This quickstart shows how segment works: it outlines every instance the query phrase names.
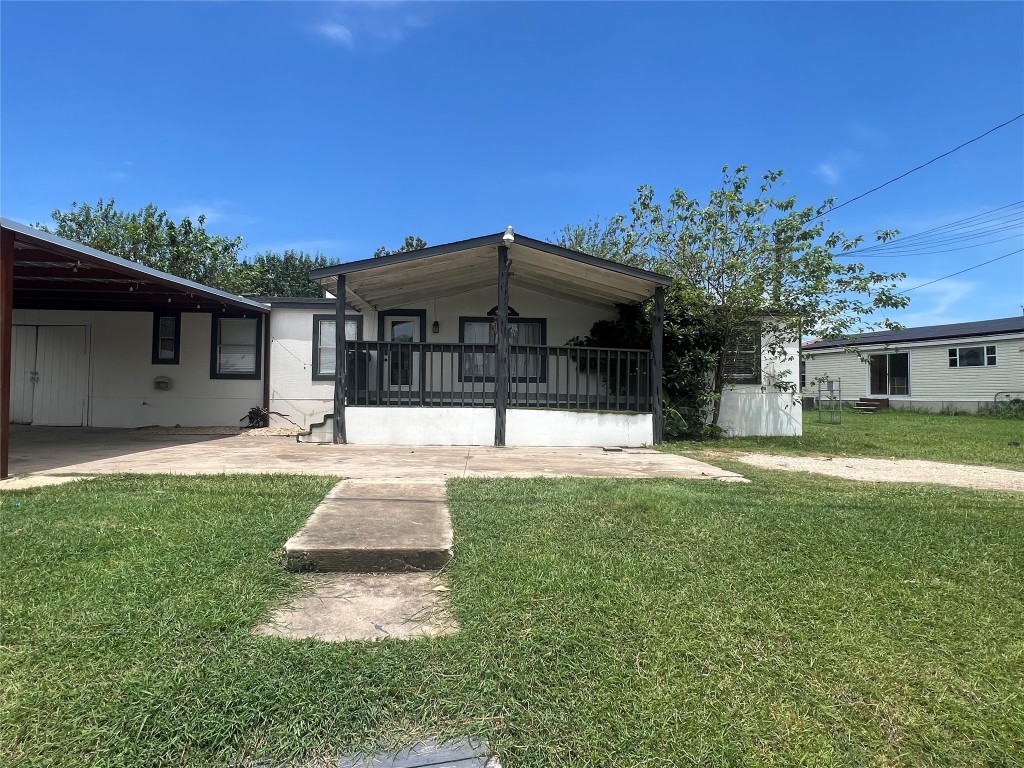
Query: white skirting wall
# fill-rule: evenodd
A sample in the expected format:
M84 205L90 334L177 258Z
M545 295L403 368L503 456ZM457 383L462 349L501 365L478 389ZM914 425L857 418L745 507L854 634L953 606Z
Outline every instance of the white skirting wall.
M494 444L495 412L494 408L374 407L348 406L345 411L347 439L350 444L383 445L445 445L488 446ZM533 409L508 409L506 416L506 443L507 447L526 446L639 446L652 444L653 419L650 414L603 413ZM330 419L323 425L313 425L310 442L331 442L332 424Z
M653 418L651 414L594 412L530 409L508 409L506 416L506 446L612 446L633 447L649 445L653 442Z

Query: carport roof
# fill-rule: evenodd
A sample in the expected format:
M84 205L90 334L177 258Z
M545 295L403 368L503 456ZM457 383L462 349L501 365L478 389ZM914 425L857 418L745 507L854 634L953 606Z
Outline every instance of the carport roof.
M499 233L387 256L344 263L312 271L310 276L328 290L336 293L338 275L346 275L346 297L359 307L387 308L456 294L497 284L497 271L495 257L506 233ZM671 277L599 258L543 241L516 234L509 248L511 283L542 293L602 305L643 301L652 296L657 288L671 284Z
M13 304L18 309L88 309L152 311L156 309L204 311L239 310L266 313L271 310L264 304L145 266L39 230L0 216L0 229L14 236L14 273Z

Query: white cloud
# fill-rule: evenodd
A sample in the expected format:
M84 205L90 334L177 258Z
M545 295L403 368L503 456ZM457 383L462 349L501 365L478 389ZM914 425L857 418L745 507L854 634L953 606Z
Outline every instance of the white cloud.
M354 38L350 29L342 24L332 21L326 21L316 26L315 31L321 36L329 40L343 45L351 49L354 44Z
M837 184L840 180L840 174L837 168L831 164L826 162L822 162L814 169L813 174L830 184Z
M894 318L907 327L915 327L973 321L978 319L977 310L971 299L978 284L972 281L948 279L911 291L911 303L907 310L900 313ZM907 288L921 285L937 277L909 277L901 283Z
M205 220L207 224L212 224L224 219L225 213L223 206L216 203L204 204L206 203L190 203L175 208L170 211L172 218L179 219L187 217L195 221L201 216L205 216Z
M412 11L409 3L397 2L365 2L334 6L330 18L312 26L314 33L331 42L353 49L359 46L381 49L387 49L405 41L412 32L428 25L422 10Z

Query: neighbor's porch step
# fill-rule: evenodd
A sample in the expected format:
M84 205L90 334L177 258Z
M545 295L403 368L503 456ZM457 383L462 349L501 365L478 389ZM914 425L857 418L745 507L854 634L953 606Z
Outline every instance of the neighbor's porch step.
M306 571L371 573L434 570L442 568L452 557L452 533L443 479L420 482L392 482L342 481L329 492L300 531L285 544L285 565L289 570Z

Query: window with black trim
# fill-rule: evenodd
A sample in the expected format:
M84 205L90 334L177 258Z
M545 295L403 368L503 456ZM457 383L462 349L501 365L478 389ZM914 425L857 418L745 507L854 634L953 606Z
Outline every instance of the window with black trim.
M746 324L735 332L732 341L725 351L725 378L728 382L737 383L761 383L761 340L762 332L761 323L755 321Z
M332 314L313 315L313 346L312 379L325 381L334 379L336 360L336 340L335 336L336 316ZM345 340L356 341L363 339L363 318L359 315L346 315L345 324Z
M213 315L212 320L211 353L211 379L260 379L262 353L261 349L262 333L262 318L242 315Z
M509 380L518 382L535 381L545 382L547 378L547 366L543 364L546 358L540 350L532 350L527 347L546 345L546 318L533 318L509 317L510 345L513 349L509 359ZM460 381L495 381L496 351L483 350L461 353ZM496 320L492 317L460 317L460 343L492 346L496 344Z
M178 365L180 357L180 313L153 313L153 320L152 364Z
M995 366L997 362L996 346L991 344L986 346L976 346L952 348L948 349L948 367L953 368Z

